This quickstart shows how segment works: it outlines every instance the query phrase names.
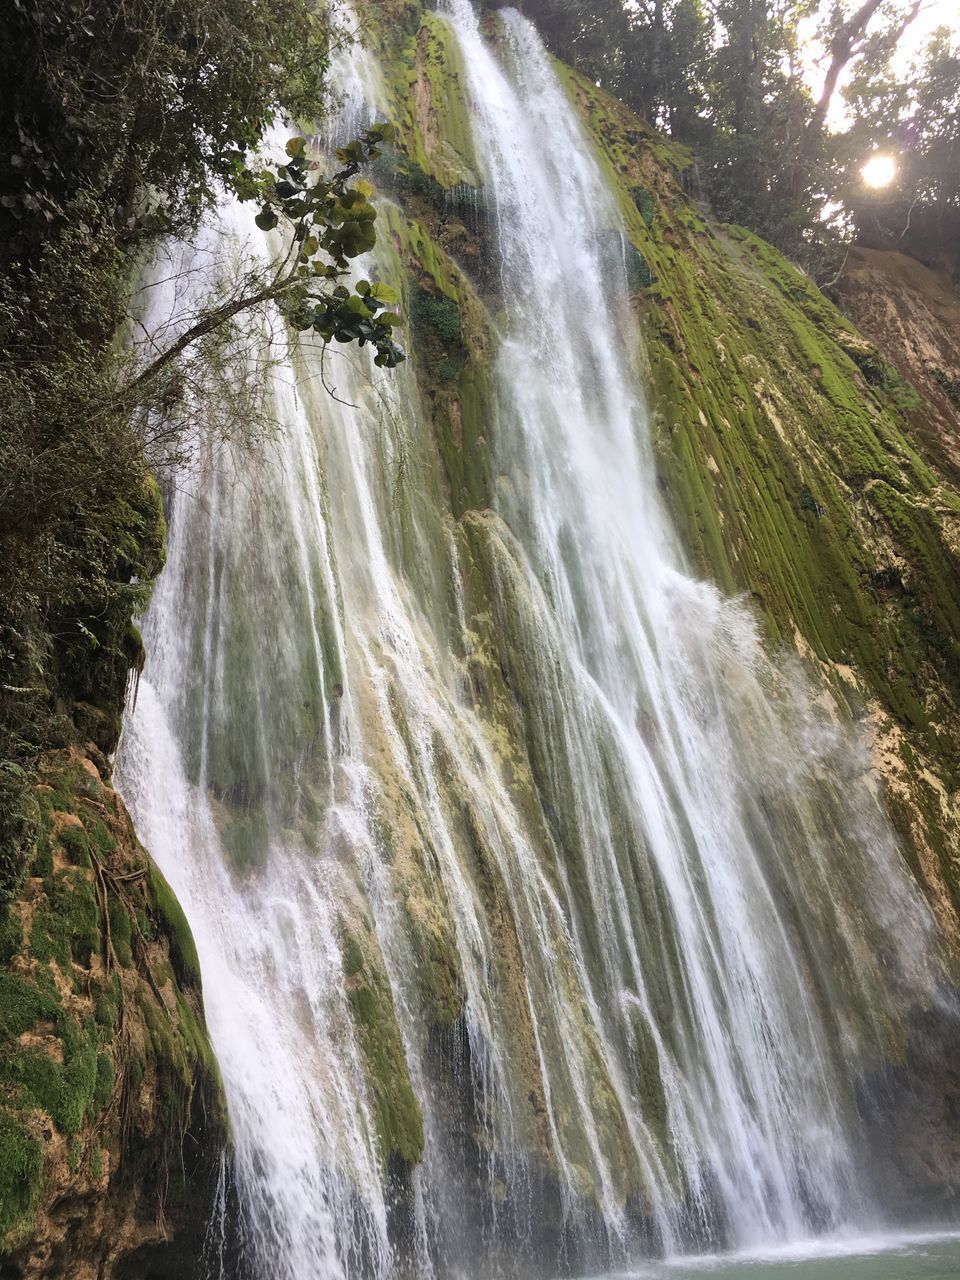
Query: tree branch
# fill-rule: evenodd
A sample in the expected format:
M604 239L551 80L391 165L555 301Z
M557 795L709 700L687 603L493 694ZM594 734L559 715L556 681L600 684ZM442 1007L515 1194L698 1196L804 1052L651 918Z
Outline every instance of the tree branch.
M132 393L139 392L189 347L205 336L215 331L239 314L266 301L277 299L292 281L287 278L279 281L275 280L269 285L252 293L236 298L205 314L130 381L126 385L120 393L120 399L124 400Z
M882 0L864 0L863 4L839 27L830 44L832 59L825 78L822 92L811 121L811 130L817 130L823 126L832 100L843 72L851 60L862 51L864 38L867 27L881 5ZM891 31L883 42L890 48L895 47L907 28L918 15L923 0L915 0L898 26Z

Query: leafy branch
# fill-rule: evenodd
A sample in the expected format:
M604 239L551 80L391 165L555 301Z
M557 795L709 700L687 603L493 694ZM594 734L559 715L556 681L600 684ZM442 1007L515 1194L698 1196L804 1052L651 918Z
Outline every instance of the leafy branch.
M376 159L393 134L392 125L379 123L336 152L341 167L331 178L318 177L319 162L309 158L304 137L293 137L286 143L287 162L253 172L240 152L234 156L231 184L242 200L257 200L262 205L255 224L266 232L282 227L288 235L288 248L278 265L266 272L252 271L227 299L203 313L120 389L123 402L140 402L187 349L229 324L236 316L273 300L284 318L298 332L314 331L324 340L375 346L377 367L394 368L406 358L394 339L394 329L402 323L399 314L388 309L399 301L394 289L362 279L351 288L339 282L349 270L351 260L373 249L376 243L376 210L370 202L372 186L357 176L363 164Z

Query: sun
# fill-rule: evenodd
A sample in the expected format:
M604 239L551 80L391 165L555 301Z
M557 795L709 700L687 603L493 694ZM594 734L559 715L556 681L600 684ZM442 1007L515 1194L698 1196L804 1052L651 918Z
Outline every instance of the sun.
M876 154L869 159L862 168L862 178L867 186L875 189L884 187L890 184L897 172L897 166L892 156L881 154Z

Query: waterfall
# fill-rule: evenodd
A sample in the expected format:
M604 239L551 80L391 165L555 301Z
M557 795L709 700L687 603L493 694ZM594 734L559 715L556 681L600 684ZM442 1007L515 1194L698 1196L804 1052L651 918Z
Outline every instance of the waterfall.
M179 895L197 939L208 1019L229 1106L239 1272L256 1279L541 1272L715 1245L752 1247L879 1222L863 1170L855 1094L858 1073L888 1057L901 1005L932 989L933 932L872 791L864 751L789 661L770 662L749 610L689 575L657 493L616 209L576 117L531 25L507 9L491 45L467 0L449 0L445 12L463 58L476 156L499 257L497 350L489 429L496 482L495 508L453 516L435 479L435 446L411 362L388 380L362 354L286 348L264 374L272 431L258 453L198 437L195 462L168 486L169 557L143 626L149 657L121 747L117 777L142 839ZM148 324L184 306L168 277L187 280L187 305L229 273L232 254L275 252L244 209L225 200L216 227L155 277ZM385 237L371 269L401 285L402 264ZM353 96L376 80L368 71L350 79Z

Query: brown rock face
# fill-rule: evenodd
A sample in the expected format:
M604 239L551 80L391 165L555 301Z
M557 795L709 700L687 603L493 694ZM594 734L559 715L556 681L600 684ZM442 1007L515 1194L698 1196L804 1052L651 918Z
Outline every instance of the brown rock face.
M843 307L860 330L874 343L880 352L925 399L922 410L915 415L915 429L927 441L939 447L954 468L960 467L960 293L946 270L928 266L900 252L861 247L852 248L839 286Z
M191 1275L190 1257L199 1253L225 1128L217 1073L203 1027L198 965L192 939L177 901L137 840L121 799L100 773L95 755L72 750L52 754L43 762L35 792L39 814L38 835L25 882L4 923L0 973L0 1277L95 1279L130 1273L126 1259L138 1258L137 1276Z

